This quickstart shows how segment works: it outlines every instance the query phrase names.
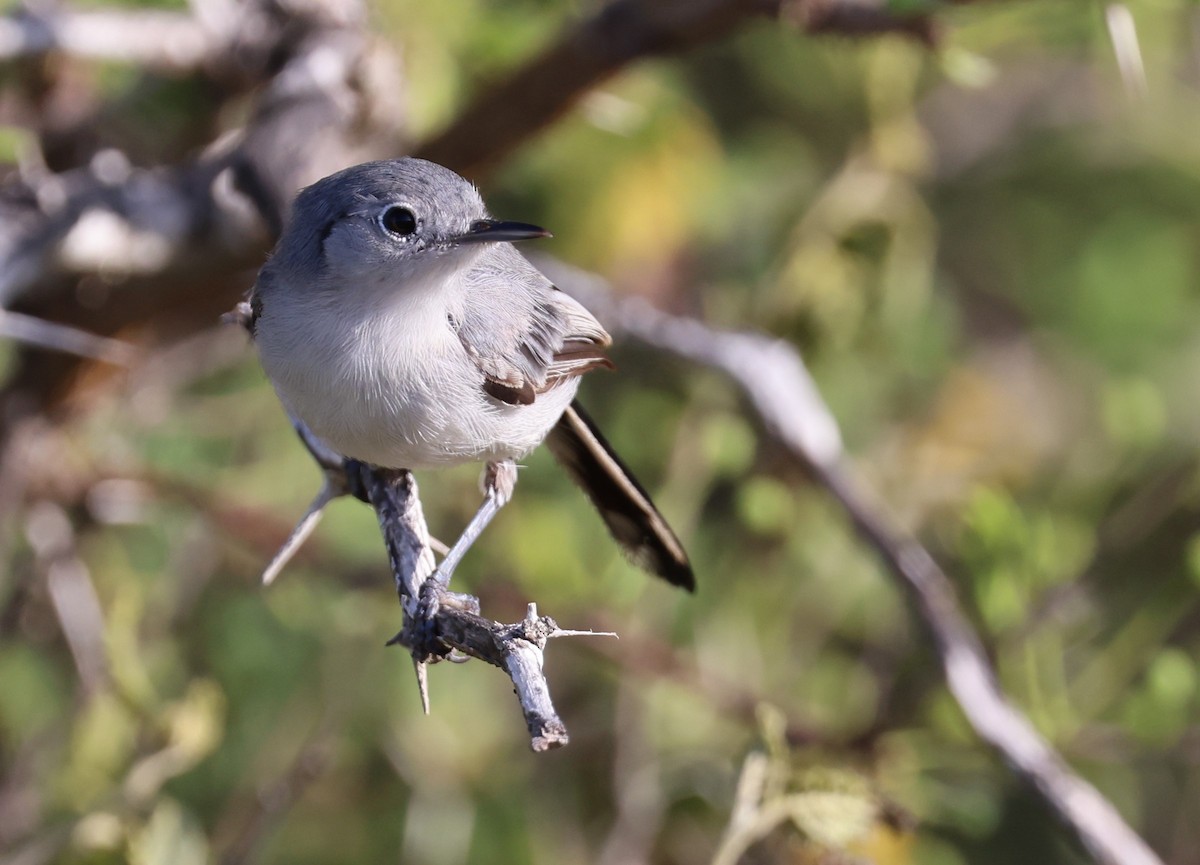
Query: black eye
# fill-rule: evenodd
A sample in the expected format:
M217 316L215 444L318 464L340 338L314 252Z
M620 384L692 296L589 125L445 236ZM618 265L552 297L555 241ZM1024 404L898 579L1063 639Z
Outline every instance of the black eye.
M417 220L412 211L405 207L399 206L390 206L380 215L380 222L383 228L390 233L397 235L404 236L413 234L417 228Z

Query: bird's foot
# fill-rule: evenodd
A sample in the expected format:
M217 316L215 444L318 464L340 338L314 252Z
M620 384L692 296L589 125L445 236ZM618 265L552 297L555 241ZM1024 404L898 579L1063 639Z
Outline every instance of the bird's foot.
M388 645L401 644L408 647L418 662L435 662L443 659L451 652L451 648L439 638L437 627L437 616L440 609L446 606L476 614L480 611L479 601L474 595L452 592L445 588L439 575L436 571L422 584L414 614L406 619L404 628L389 641Z

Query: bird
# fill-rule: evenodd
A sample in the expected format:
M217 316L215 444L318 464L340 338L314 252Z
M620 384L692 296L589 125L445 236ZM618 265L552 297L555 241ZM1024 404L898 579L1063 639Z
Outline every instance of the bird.
M551 236L537 225L493 219L475 186L452 170L429 161L410 157L359 164L332 174L299 191L279 241L259 273L250 294L250 329L264 371L286 409L340 455L386 469L425 470L483 462L483 503L435 571L443 585L484 528L514 494L518 461L543 442L596 508L611 535L633 563L674 585L694 592L696 580L685 548L647 493L575 398L583 374L613 366L607 354L612 338L593 315L536 269L512 244Z

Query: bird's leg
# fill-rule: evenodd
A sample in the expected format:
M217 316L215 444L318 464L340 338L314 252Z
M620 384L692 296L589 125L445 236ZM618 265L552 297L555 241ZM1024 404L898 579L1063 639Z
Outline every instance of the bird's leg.
M487 463L482 480L484 500L475 515L443 559L430 579L437 581L442 589L446 589L454 571L470 547L504 505L511 499L517 479L517 469L514 460Z
M417 615L426 640L432 638L432 627L434 619L443 599L452 594L448 592L448 586L454 571L470 547L505 504L511 499L517 479L517 467L513 460L488 462L481 480L485 499L460 536L421 588Z

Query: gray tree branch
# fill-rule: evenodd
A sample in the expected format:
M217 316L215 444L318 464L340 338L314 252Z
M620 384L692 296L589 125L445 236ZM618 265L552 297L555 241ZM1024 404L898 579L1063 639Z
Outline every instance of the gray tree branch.
M542 261L541 266L563 288L586 304L613 332L630 336L649 346L724 372L743 392L769 434L840 503L862 538L874 549L909 598L920 621L934 643L950 691L975 732L992 747L1029 783L1097 860L1105 865L1163 865L1161 860L1101 793L1072 769L1002 691L979 637L960 608L951 580L923 546L901 529L859 482L842 449L837 424L806 369L798 352L788 344L761 334L729 332L713 328L695 320L662 313L638 298L620 300L600 277Z
M477 598L446 593L437 608L434 635L447 651L456 650L505 670L511 678L531 736L531 749L538 752L564 746L568 741L567 729L553 707L543 668L543 652L548 639L561 633L556 623L548 617L539 617L532 603L524 620L509 626L481 617ZM414 477L410 472L379 470L360 463L347 463L347 471L357 473L357 480L377 514L394 575L404 618L403 628L393 641L412 648L424 699L424 663L442 658L419 655L422 644L413 637L416 626L420 625L417 601L427 578L433 574L435 563Z

